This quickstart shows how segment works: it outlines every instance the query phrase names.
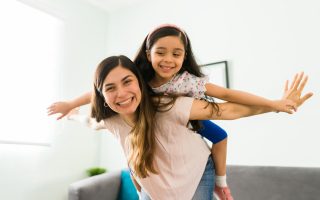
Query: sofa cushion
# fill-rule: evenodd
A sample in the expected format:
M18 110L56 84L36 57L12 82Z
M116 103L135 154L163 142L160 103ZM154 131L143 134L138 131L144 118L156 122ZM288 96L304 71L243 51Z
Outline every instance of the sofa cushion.
M125 169L121 171L121 179L120 190L118 196L118 200L138 200L139 198L135 187L131 179L129 170L127 169Z
M320 168L294 167L259 166L230 166L229 164L227 171L228 183L234 197L238 200L258 199L265 200L291 200L295 199L312 200L318 200L320 195L319 184L320 186Z

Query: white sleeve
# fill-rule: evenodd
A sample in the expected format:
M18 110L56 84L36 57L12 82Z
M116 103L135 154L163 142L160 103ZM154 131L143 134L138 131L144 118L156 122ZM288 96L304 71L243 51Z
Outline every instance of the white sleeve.
M69 115L68 118L70 120L77 121L81 123L86 125L95 130L106 129L104 121L102 120L99 122L97 122L95 118L92 118L87 115L73 114L74 115Z

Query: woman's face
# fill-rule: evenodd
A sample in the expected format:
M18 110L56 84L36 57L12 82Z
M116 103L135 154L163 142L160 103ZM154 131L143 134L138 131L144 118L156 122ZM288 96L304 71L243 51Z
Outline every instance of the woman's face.
M149 53L147 54L148 58L152 65L156 73L155 78L159 80L156 81L165 83L169 81L176 73L178 73L182 66L184 60L185 54L185 50L184 45L180 37L176 36L167 36L157 40L151 48Z
M127 117L135 116L134 114L141 101L141 92L138 80L136 76L129 70L121 66L117 66L109 72L104 81L102 91L105 101L111 109L122 116Z

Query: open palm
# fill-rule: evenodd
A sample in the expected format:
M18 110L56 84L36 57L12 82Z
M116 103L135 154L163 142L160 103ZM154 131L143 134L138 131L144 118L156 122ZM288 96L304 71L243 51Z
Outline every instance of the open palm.
M297 108L298 107L302 105L306 100L310 98L313 94L314 93L310 92L301 97L302 92L308 80L308 76L305 76L303 72L300 73L295 75L294 79L289 88L289 81L287 80L285 85L284 94L282 99L286 99L291 100L296 103Z

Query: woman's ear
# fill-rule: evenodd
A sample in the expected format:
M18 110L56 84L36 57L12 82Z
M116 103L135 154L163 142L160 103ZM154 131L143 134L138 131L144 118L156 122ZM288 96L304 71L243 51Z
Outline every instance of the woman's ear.
M150 50L146 50L146 55L149 62L151 62L151 57Z

